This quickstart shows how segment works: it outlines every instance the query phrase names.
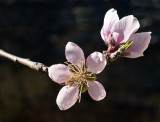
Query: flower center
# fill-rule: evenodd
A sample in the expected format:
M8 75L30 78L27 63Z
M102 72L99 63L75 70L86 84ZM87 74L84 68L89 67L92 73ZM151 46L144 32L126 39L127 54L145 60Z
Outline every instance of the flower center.
M81 61L82 65L81 63L81 67L80 67L69 62L64 62L68 65L69 69L69 70L72 74L69 81L66 82L67 85L72 85L74 84L81 85L82 83L87 85L88 86L87 80L88 81L94 81L96 78L95 74L92 72L88 72L87 69L86 65L84 61Z
M70 85L70 86L74 85L78 87L79 87L80 92L79 93L79 103L81 98L81 93L85 92L88 88L89 86L88 87L88 82L91 82L95 80L96 78L95 74L92 72L88 72L87 70L86 63L83 61L79 61L82 63L81 66L78 66L73 64L69 62L65 62L65 64L67 64L69 68L69 71L72 73L70 78L66 83L66 85Z
M110 53L114 51L115 51L116 47L116 43L112 33L108 35L110 36L107 38L109 38L108 43L108 48L107 52L111 52Z

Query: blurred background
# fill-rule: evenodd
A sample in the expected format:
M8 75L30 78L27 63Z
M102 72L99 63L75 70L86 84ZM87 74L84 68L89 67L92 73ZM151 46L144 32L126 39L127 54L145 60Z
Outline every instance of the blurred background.
M21 57L29 58L34 61L42 62L48 66L66 61L64 53L66 42L71 41L79 45L84 51L86 57L94 51L98 51L102 52L106 47L100 36L100 31L103 24L104 15L109 8L114 8L118 10L118 14L120 18L132 14L140 20L141 27L137 32L152 31L152 39L149 48L144 52L145 56L137 59L131 59L121 58L109 65L101 74L97 75L98 80L103 84L106 90L107 94L106 98L100 102L96 102L91 99L87 92L83 93L81 103L77 103L70 109L66 111L60 111L56 104L56 98L58 93L62 86L55 83L44 73L34 71L22 65L14 63L4 58L0 57L0 121L3 122L29 122L72 122L79 121L98 122L102 121L113 122L160 122L160 54L160 1L158 0L104 0L0 0L0 48L6 51Z

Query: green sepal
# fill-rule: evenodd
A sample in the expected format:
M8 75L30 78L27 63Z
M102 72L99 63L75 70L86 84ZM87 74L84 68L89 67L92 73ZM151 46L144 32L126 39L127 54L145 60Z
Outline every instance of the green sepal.
M96 79L96 75L95 74L91 72L87 72L86 75L86 80L89 81L94 81Z
M115 60L119 57L112 59L110 59L110 62L116 61Z
M81 92L84 93L88 88L86 84L83 84Z
M133 41L130 41L128 42L121 47L122 52L124 52L126 50L132 45Z

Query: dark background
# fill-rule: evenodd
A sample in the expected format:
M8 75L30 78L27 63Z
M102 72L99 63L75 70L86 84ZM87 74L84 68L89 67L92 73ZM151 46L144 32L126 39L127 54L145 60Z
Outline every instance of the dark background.
M0 48L11 53L21 57L30 58L31 60L41 62L49 66L56 63L62 63L66 61L64 53L66 43L70 41L74 42L80 46L84 51L86 57L94 51L98 51L102 52L106 47L100 36L100 31L102 26L105 13L111 8L117 9L120 18L132 14L139 19L141 26L138 32L148 31L152 31L152 38L149 47L145 52L145 56L137 59L129 59L123 58L119 59L108 66L105 69L101 74L97 75L98 80L104 85L107 95L105 99L99 102L93 101L86 91L82 96L81 104L77 103L70 109L66 111L60 111L56 104L56 97L62 86L59 85L51 81L47 74L34 71L22 65L14 63L6 59L0 57L0 121L3 122L37 122L77 122L98 122L102 121L111 122L160 122L160 54L160 4L159 0L85 0L4 0L0 0Z

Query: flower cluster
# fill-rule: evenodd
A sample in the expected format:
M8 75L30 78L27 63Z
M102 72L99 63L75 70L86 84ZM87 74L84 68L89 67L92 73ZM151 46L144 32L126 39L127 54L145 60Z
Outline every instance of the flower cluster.
M132 15L127 16L120 19L119 18L115 9L110 9L106 14L104 20L104 24L101 31L101 36L105 43L108 49L102 53L98 52L92 52L85 60L84 54L82 50L79 46L72 42L68 42L65 49L65 53L67 61L63 64L55 64L49 67L48 72L51 79L55 82L59 84L63 84L65 85L60 91L57 97L56 101L58 106L60 110L64 110L68 109L75 104L78 99L80 103L82 93L88 90L88 92L92 99L98 101L102 100L106 96L106 92L102 84L96 80L96 75L103 71L107 64L113 61L119 57L137 58L138 57L143 56L143 53L147 48L151 38L151 32L134 33L138 30L140 25L137 19Z

